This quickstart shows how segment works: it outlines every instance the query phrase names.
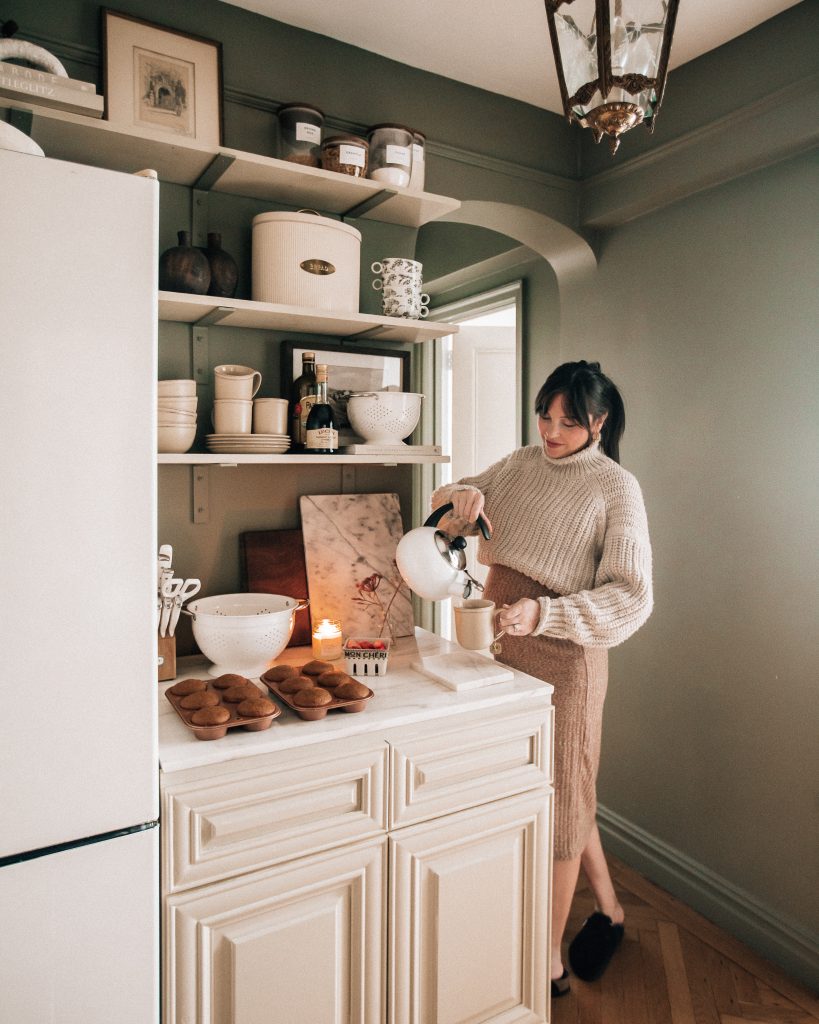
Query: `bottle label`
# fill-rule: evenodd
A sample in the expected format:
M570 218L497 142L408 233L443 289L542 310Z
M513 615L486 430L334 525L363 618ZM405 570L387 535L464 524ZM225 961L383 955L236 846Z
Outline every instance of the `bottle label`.
M310 412L317 399L316 394L302 396L299 403L299 421L298 430L300 443L304 443L306 436L306 422Z
M385 148L385 162L388 164L396 164L400 166L411 167L411 152L409 147L388 144Z
M317 429L307 430L305 438L305 447L309 450L322 449L334 451L338 449L338 431L331 427L324 427Z
M321 142L321 130L320 126L315 125L303 122L297 122L295 131L296 141L304 141L317 144Z
M365 155L364 150L360 147L352 145L345 145L343 144L339 146L339 159L340 163L353 166L365 167Z

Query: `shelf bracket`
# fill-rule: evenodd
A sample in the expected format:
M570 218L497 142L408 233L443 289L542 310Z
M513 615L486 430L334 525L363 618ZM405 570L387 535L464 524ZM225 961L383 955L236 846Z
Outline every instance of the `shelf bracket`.
M209 385L208 329L204 326L194 325L192 332L192 348L191 357L193 377L198 387Z
M191 217L192 241L194 246L205 247L207 243L207 235L209 220L209 192L195 187L192 191Z
M194 524L205 524L209 522L209 467L205 465L192 465L192 496L193 518Z
M346 494L355 493L355 466L348 464L342 465L341 482L341 493Z
M398 194L395 190L385 189L376 193L367 199L343 212L341 215L342 220L349 218L358 218L363 216L371 210Z
M236 310L231 307L226 307L220 306L205 315L196 321L196 326L205 328L209 326L215 326Z
M220 153L213 160L193 186L195 190L209 191L216 185L219 180L235 161L235 157Z

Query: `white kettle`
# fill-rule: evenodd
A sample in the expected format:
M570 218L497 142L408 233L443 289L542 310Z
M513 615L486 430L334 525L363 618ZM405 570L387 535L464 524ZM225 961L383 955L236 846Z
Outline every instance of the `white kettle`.
M466 539L461 536L452 537L436 528L441 518L454 507L450 502L434 510L422 527L411 530L399 541L396 551L396 561L400 574L411 590L424 599L435 601L444 600L451 596L469 597L473 589L483 590L483 585L466 571ZM477 523L485 539L490 540L489 526L483 516L478 516Z

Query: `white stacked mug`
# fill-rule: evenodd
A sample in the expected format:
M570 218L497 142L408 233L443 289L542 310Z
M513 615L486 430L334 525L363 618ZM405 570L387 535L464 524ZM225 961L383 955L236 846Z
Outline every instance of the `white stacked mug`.
M160 452L170 452L183 453L189 450L195 441L197 408L196 381L188 379L160 380L157 385L157 406L158 446Z
M253 399L261 384L261 373L249 367L236 364L224 364L214 367L214 403L212 417L213 428L217 434L239 434L251 432L253 419Z
M423 266L420 262L406 258L393 257L374 262L371 266L372 272L379 275L372 283L373 288L382 293L382 311L384 315L416 319L428 316L429 295L422 292L422 272Z

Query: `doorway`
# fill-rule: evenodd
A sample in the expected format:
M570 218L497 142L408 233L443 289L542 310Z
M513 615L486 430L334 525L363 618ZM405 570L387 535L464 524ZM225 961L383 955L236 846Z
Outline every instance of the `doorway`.
M441 339L437 342L435 376L438 383L435 414L436 431L444 452L450 454L450 464L436 466L436 487L480 472L519 446L522 434L521 411L522 282L515 283L437 308L434 316L459 325L459 333ZM448 639L454 635L452 601L434 605L433 630ZM477 539L470 537L466 549L468 571L483 583L488 570L477 561Z

